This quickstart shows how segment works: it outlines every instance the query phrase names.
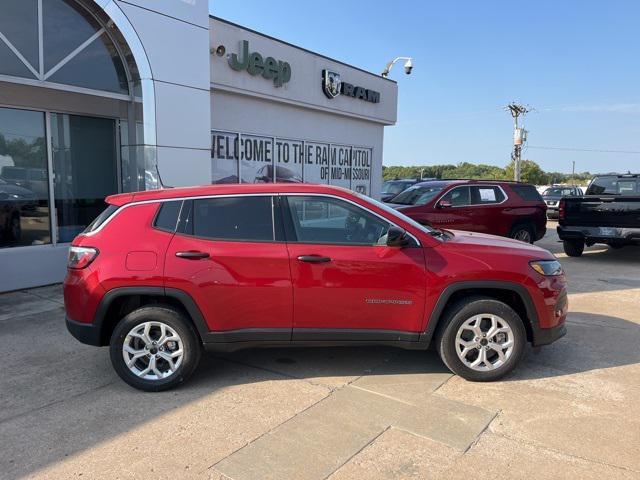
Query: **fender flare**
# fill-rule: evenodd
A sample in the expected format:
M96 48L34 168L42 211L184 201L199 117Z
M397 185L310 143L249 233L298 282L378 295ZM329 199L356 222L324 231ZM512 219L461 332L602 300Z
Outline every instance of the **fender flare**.
M104 322L109 308L116 299L127 296L143 295L164 297L168 297L176 300L180 302L190 316L201 338L204 339L209 332L205 319L193 298L186 292L179 289L154 286L137 286L133 287L119 287L111 289L105 294L100 302L95 314L93 323L100 332L100 338L102 338Z
M522 285L514 282L487 280L483 281L464 281L456 282L447 286L440 295L430 315L425 331L421 336L420 341L430 343L434 335L449 300L455 293L462 290L485 289L501 290L513 292L519 296L523 303L533 331L537 330L538 321L538 317L536 309L532 299L526 288Z

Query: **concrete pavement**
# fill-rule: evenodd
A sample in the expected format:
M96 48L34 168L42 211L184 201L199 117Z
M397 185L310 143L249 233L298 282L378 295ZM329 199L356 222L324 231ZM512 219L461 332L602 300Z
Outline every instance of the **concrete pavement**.
M0 478L136 478L295 479L505 478L640 478L640 248L613 250L598 246L588 249L582 258L565 258L550 223L550 233L539 244L557 253L570 278L569 335L535 355L529 350L522 366L505 381L488 384L472 384L448 373L434 352L411 352L385 348L272 349L243 351L221 356L207 356L188 384L175 391L153 394L139 392L122 383L111 369L107 350L80 345L65 331L59 286L0 295L0 343L5 363L0 380Z

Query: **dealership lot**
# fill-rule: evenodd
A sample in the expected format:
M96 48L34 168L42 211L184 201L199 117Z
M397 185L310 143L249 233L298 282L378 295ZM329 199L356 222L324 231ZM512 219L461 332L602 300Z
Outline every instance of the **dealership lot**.
M475 385L448 374L435 352L410 352L386 348L300 349L249 350L226 355L209 355L189 383L176 391L152 394L135 391L119 380L109 364L107 349L97 349L77 343L65 330L60 287L55 286L0 295L0 339L6 362L0 380L0 477L68 478L80 476L94 478L332 479L363 478L558 478L637 478L640 474L640 319L640 247L614 250L598 246L587 249L582 258L566 258L557 240L554 223L549 223L549 234L537 244L556 252L567 272L570 285L569 334L537 354L529 350L522 366L503 382Z

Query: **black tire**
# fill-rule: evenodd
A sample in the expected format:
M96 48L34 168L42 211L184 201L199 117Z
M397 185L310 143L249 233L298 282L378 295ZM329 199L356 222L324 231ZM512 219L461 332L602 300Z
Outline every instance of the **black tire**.
M576 240L563 240L563 247L564 251L568 256L575 257L580 257L584 251L585 245L584 241Z
M528 243L533 244L535 237L535 229L532 224L526 223L520 223L513 226L509 234L510 238L519 240Z
M469 381L484 382L498 380L514 370L519 363L524 353L526 338L526 331L522 319L510 306L497 300L485 297L469 297L458 302L448 309L441 322L444 322L436 337L436 346L441 358L445 364L452 372ZM510 328L513 335L513 350L505 362L492 370L480 371L465 365L458 355L456 348L456 336L463 323L477 315L485 314L495 315L501 318Z
M110 356L113 367L118 375L127 383L135 388L146 391L164 391L175 387L186 380L198 366L202 351L202 345L198 335L190 321L180 312L169 306L159 305L140 307L126 316L115 326L110 342ZM183 354L181 363L171 375L161 379L142 379L129 369L123 356L123 345L126 337L134 327L150 321L163 323L175 331L182 341ZM145 361L144 357L141 361Z

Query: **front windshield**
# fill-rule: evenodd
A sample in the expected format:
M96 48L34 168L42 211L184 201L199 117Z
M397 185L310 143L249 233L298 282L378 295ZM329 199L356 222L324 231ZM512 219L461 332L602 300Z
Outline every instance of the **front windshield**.
M431 234L437 230L419 223L398 211L379 201L370 197L368 197L356 192L350 192L359 198L367 202L372 203L394 217L409 224L418 229L428 234Z
M391 202L395 204L410 205L423 205L427 203L439 193L443 190L444 186L416 186L408 189L393 198Z
M571 189L563 188L549 188L544 191L543 195L552 196L563 196L570 195L571 193Z
M393 194L395 195L403 191L406 185L404 182L388 181L383 184L382 191L383 194Z

